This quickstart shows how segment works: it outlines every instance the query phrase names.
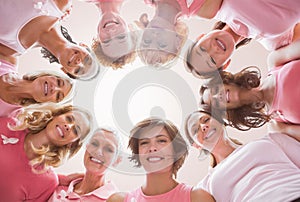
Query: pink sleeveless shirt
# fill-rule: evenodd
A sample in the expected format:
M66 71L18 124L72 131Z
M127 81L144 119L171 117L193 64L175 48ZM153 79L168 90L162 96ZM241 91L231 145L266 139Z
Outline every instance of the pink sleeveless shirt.
M192 187L184 184L180 182L175 188L168 192L163 194L152 196L148 196L143 193L141 189L142 188L139 188L127 194L124 200L124 202L172 202L190 202L191 198L191 195Z
M278 121L297 124L300 124L300 109L298 109L299 105L298 101L300 100L300 78L299 80L300 72L300 60L296 60L288 63L270 72L270 74L274 75L276 79L276 84L272 106L270 108L268 114L275 113L279 116L275 119Z
M22 28L29 22L33 19L42 16L51 16L60 18L65 14L59 10L53 0L0 0L0 26L1 24L0 33L0 43L14 50L18 53L24 53L26 49L22 45L19 40L19 33Z
M226 23L238 34L247 38L253 38L259 42L268 50L274 50L280 47L287 45L291 42L293 35L293 28L300 20L300 0L223 0L221 7L214 19L216 19Z

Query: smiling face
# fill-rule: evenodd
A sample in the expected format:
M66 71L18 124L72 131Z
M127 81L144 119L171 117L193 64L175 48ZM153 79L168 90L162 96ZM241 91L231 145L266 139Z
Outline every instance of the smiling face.
M69 93L72 87L71 83L66 79L57 77L55 76L39 76L41 77L37 77L33 82L32 80L32 95L33 99L40 103L49 101L52 102L59 102L63 100Z
M202 75L203 73L207 73L215 71L219 68L223 67L227 63L235 48L235 43L234 39L232 35L225 31L219 30L215 30L210 32L202 37L195 43L190 52L189 58L189 62L193 68L194 74L198 75Z
M173 166L174 160L174 151L172 141L169 135L163 126L155 126L149 130L143 131L139 138L138 143L138 152L140 161L145 170L149 173L171 171Z
M87 50L85 45L83 45L83 44L79 46L75 44L70 43L66 48L61 51L61 53L58 58L60 63L63 67L62 66L62 71L71 75L76 78L79 77L92 77L95 73L96 75L96 70L97 66L93 58Z
M86 116L82 113L78 111L73 111L54 117L52 121L48 123L47 127L46 128L46 133L49 140L53 145L60 146L66 145L70 143L74 142L79 139L83 139L87 134L89 130L90 126L89 121Z
M202 104L206 104L219 109L232 109L237 108L243 105L241 101L241 94L243 90L247 92L247 89L242 89L236 85L232 84L225 84L223 85L217 85L210 88L205 89L202 93Z
M114 13L104 13L98 25L98 34L103 51L104 54L109 57L112 58L118 59L119 57L123 56L132 52L134 48L132 39L127 25L125 21L118 14Z
M85 167L88 172L92 172L101 175L103 175L107 169L107 168L111 166L117 161L118 157L117 155L118 151L118 140L116 136L111 132L100 130L95 133L90 140L87 145L86 150L84 157L84 163Z
M218 142L221 136L222 138L224 131L224 130L221 123L220 123L209 115L205 113L201 112L194 112L189 118L187 124L187 129L189 137L193 140L195 144L193 144L193 146L200 147L207 150L211 152L214 148Z

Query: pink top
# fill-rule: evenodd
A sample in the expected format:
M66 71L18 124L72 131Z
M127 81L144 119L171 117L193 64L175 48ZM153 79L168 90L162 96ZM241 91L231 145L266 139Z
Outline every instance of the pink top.
M57 187L57 188L51 197L48 201L49 202L65 201L64 202L70 201L74 202L78 201L99 202L105 202L109 197L109 196L118 191L117 187L111 182L109 181L103 186L87 194L81 195L81 196L73 192L75 185L82 181L82 178L80 178L75 180L70 183L69 187L65 186L61 186Z
M300 197L300 160L299 156L300 146L300 142L286 135L278 133L272 133L258 140L249 143L238 148L214 168L210 169L208 174L198 185L198 187L202 188L212 194L217 202L240 201L291 201Z
M177 1L181 8L181 15L191 16L195 14L201 7L203 4L205 0L195 0L190 4L187 3L186 0L177 0ZM144 0L146 4L148 4L153 5L154 3L155 2L160 0Z
M23 46L19 40L19 33L22 28L29 22L33 19L42 16L51 16L60 18L65 14L59 10L53 0L1 0L0 5L0 15L1 13L0 22L1 26L0 33L0 43L14 50L18 53L24 53L26 49Z
M10 104L6 102L1 99L0 100L0 117L7 116L13 111L21 107L22 106L14 105ZM11 64L3 60L0 60L0 78L3 75L10 73L17 73L17 66Z
M300 4L300 0L250 0L223 0L222 6L215 17L216 19L226 23L238 34L247 38L253 38L260 42L267 50L274 50L290 43L293 36L293 28L300 20L300 11L299 13Z
M58 185L58 178L56 174L51 170L49 170L44 173L39 174L33 173L27 157L24 150L24 140L26 135L26 131L11 131L7 128L8 118L0 118L0 129L1 133L0 144L0 156L1 154L0 163L0 191L1 201L46 201L51 195L55 189Z
M298 110L299 106L298 100L300 100L300 82L299 78L300 72L300 60L295 60L284 65L276 69L271 71L270 74L274 75L276 79L276 84L273 101L272 105L267 113L275 113L280 116L274 118L278 121L297 124L300 124L300 111Z
M172 190L166 193L158 195L152 196L148 196L143 193L141 188L136 189L136 190L131 192L127 194L124 200L124 202L162 202L175 201L186 202L190 202L191 198L191 195L192 187L184 184L182 183L180 183Z

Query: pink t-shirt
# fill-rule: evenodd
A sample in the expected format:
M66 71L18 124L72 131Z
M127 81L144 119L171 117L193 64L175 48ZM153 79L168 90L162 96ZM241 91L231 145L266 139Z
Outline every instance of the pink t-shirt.
M158 195L152 196L148 196L143 193L141 188L139 188L127 194L124 200L124 202L169 202L167 201L178 202L190 202L191 198L191 195L192 187L184 184L180 183L172 190L166 193Z
M198 185L198 187L202 188L212 194L217 202L240 201L291 201L300 197L300 160L299 156L300 148L300 142L286 135L278 133L271 133L263 138L249 143L238 148L214 168L210 169L208 174Z
M22 28L29 22L33 19L42 16L52 16L57 18L61 18L64 14L56 5L53 0L1 0L0 5L0 14L1 12L0 23L1 27L0 32L0 42L6 46L14 50L18 53L24 53L26 49L22 45L19 40L19 33Z
M105 183L105 185L87 194L81 195L81 196L77 194L73 191L76 184L77 184L82 181L82 178L80 178L75 180L70 183L69 187L65 186L61 186L57 187L57 188L51 197L48 201L49 202L53 202L62 201L66 202L70 201L74 202L78 201L99 202L105 202L109 197L109 196L118 191L117 187L111 182L109 181Z
M277 121L297 124L300 124L300 110L297 110L299 106L300 94L300 81L299 77L300 73L300 60L296 60L288 63L271 71L270 74L274 75L276 79L276 84L273 101L272 105L268 112L269 114L274 113L279 116L275 118Z
M0 117L7 116L13 111L21 107L22 106L17 105L13 105L6 102L1 99L0 100ZM11 64L3 60L0 60L0 78L3 75L10 73L16 73L17 71L17 66Z
M8 121L11 121L7 118L0 118L0 131L1 136L0 143L0 156L1 154L0 163L0 195L1 201L9 202L20 201L34 201L38 202L45 201L49 198L55 189L58 185L58 177L52 170L48 170L44 173L39 174L33 173L28 159L24 150L24 140L26 136L26 131L10 131L7 126Z
M181 11L181 15L190 16L194 15L201 7L203 4L205 0L194 0L191 4L187 4L189 3L185 1L187 0L177 0L178 4L180 5ZM148 4L153 5L154 3L155 2L160 0L144 0L146 4Z
M300 14L299 10L300 6L300 1L296 0L227 0L223 0L222 6L215 17L216 19L226 23L238 34L247 38L253 38L260 42L267 50L274 50L280 47L287 45L291 42L293 35L293 28L300 20Z

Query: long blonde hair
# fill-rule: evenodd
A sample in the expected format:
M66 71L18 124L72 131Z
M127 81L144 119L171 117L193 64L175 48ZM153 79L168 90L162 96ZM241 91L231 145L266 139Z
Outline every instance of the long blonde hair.
M10 129L15 131L20 130L28 130L27 136L29 134L35 134L45 129L48 124L53 120L53 118L71 111L75 111L79 112L88 119L89 123L93 122L92 121L91 115L86 111L80 108L69 105L61 106L56 105L47 103L42 105L33 105L24 108L14 113L15 115L14 119L16 123L8 125ZM90 124L88 131L84 134L79 139L72 143L67 145L61 146L49 145L38 148L34 147L31 143L31 147L36 155L36 157L30 161L30 165L32 165L33 171L37 172L37 168L41 167L46 168L50 166L57 167L61 165L65 160L70 158L78 152L87 136L90 131L91 126Z

